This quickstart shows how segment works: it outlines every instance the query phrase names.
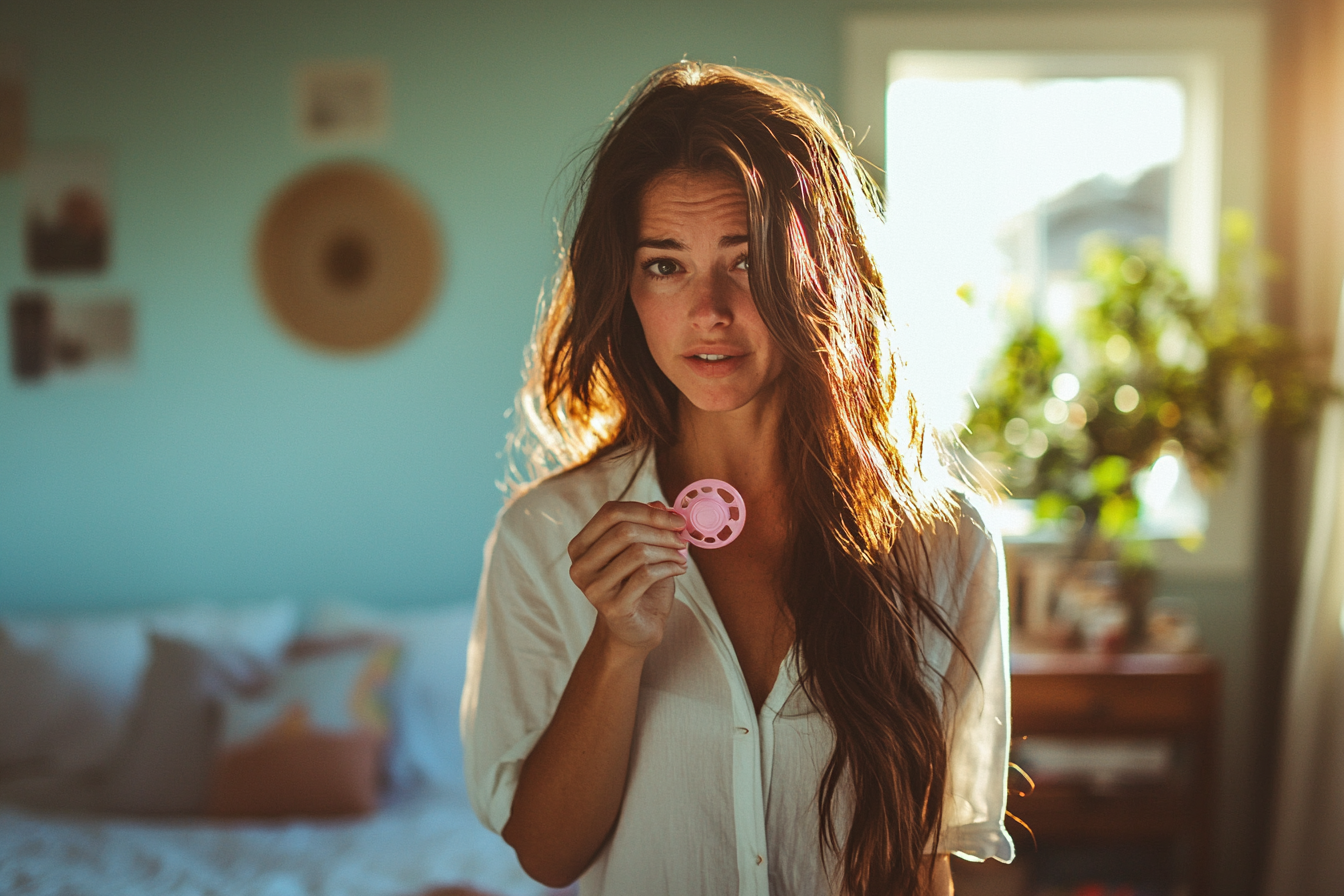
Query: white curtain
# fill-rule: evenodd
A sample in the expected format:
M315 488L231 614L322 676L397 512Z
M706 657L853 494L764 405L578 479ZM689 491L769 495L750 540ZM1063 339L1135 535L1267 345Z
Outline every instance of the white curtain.
M1266 896L1307 896L1311 894L1344 894L1344 403L1334 401L1327 405L1321 426L1305 564L1289 662L1278 783ZM1344 294L1337 322L1332 379L1344 388Z

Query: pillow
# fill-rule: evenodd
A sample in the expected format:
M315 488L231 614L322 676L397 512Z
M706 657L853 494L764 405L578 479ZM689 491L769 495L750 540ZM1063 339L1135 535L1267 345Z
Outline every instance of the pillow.
M333 642L296 643L277 678L264 694L253 698L232 698L224 700L222 744L213 768L207 811L219 816L272 817L355 815L372 811L377 805L382 751L388 731L385 692L399 652L399 646L385 638L364 636Z
M122 737L139 682L149 663L148 632L158 632L218 650L218 656L241 662L233 671L236 676L246 676L254 660L274 667L298 625L298 607L292 600L283 599L240 607L195 606L109 615L0 619L0 748L0 778L83 775L106 765Z
M237 650L209 649L186 641L155 634L151 636L151 659L124 737L112 761L97 804L102 809L119 813L165 815L198 814L204 810L207 785L219 730L219 701L241 691L258 689L265 681L266 670L258 659Z
M0 763L0 776L45 775L70 775L84 772L104 762L120 739L127 714L149 654L140 618L129 615L0 620Z
M392 725L387 761L388 782L392 793L400 796L420 786L465 793L459 718L460 701L465 681L466 655L475 607L470 603L441 607L386 610L335 602L320 606L310 623L314 633L327 634L355 631L377 631L399 640L403 651L389 691Z
M219 606L208 604L193 604L153 611L146 616L149 631L196 644L216 652L216 657L222 659L231 657L243 660L246 665L256 661L273 668L282 661L286 647L297 632L300 613L297 603L289 598L279 598L271 601L233 606ZM242 667L239 674L248 675L252 670Z

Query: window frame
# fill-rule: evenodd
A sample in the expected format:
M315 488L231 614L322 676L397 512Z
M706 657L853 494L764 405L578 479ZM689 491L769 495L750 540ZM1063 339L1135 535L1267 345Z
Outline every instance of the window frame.
M881 185L886 146L886 95L898 54L908 62L926 54L994 54L1004 66L1014 59L1024 72L1045 77L1144 74L1178 78L1187 92L1187 146L1185 169L1173 171L1171 256L1186 270L1195 289L1208 290L1216 276L1220 210L1227 208L1245 209L1257 223L1263 219L1267 70L1267 28L1263 12L1253 9L1222 10L1107 10L980 12L863 11L847 15L842 26L843 67L841 115L859 152ZM1194 555L1169 546L1161 551L1164 569L1178 574L1246 577L1253 569L1257 489L1255 445L1248 445L1220 490L1210 497L1210 524L1203 549Z

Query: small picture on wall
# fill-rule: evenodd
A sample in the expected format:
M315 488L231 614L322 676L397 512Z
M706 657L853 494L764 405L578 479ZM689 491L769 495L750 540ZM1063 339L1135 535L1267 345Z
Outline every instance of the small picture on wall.
M388 130L388 77L386 67L381 63L372 61L356 62L309 63L299 68L296 77L296 108L300 137L307 142L318 143L354 141L378 141L385 138Z
M97 150L29 150L26 167L25 225L26 255L29 270L36 275L98 274L106 271L109 261L111 236L110 187L110 166L107 154Z
M11 294L8 310L10 365L14 377L21 382L36 382L51 376L87 375L129 369L133 355L134 333L134 310L132 300L120 294L77 298L57 297L42 289L20 289Z
M16 48L0 47L0 175L16 173L22 165L26 143L27 124L26 93L20 54Z

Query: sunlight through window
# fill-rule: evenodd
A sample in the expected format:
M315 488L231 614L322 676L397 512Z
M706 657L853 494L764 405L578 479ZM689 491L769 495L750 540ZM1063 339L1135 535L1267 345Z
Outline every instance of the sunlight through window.
M918 368L938 370L933 382L921 384L938 422L945 426L965 418L969 400L967 389L1013 323L1035 318L1067 333L1079 304L1088 300L1077 273L1081 248L1089 235L1102 230L1122 240L1152 238L1167 244L1172 233L1172 176L1186 146L1186 97L1180 81L1163 77L1036 78L931 76L918 74L892 79L887 92L886 183L888 206L887 251L892 291L912 330L908 351Z

